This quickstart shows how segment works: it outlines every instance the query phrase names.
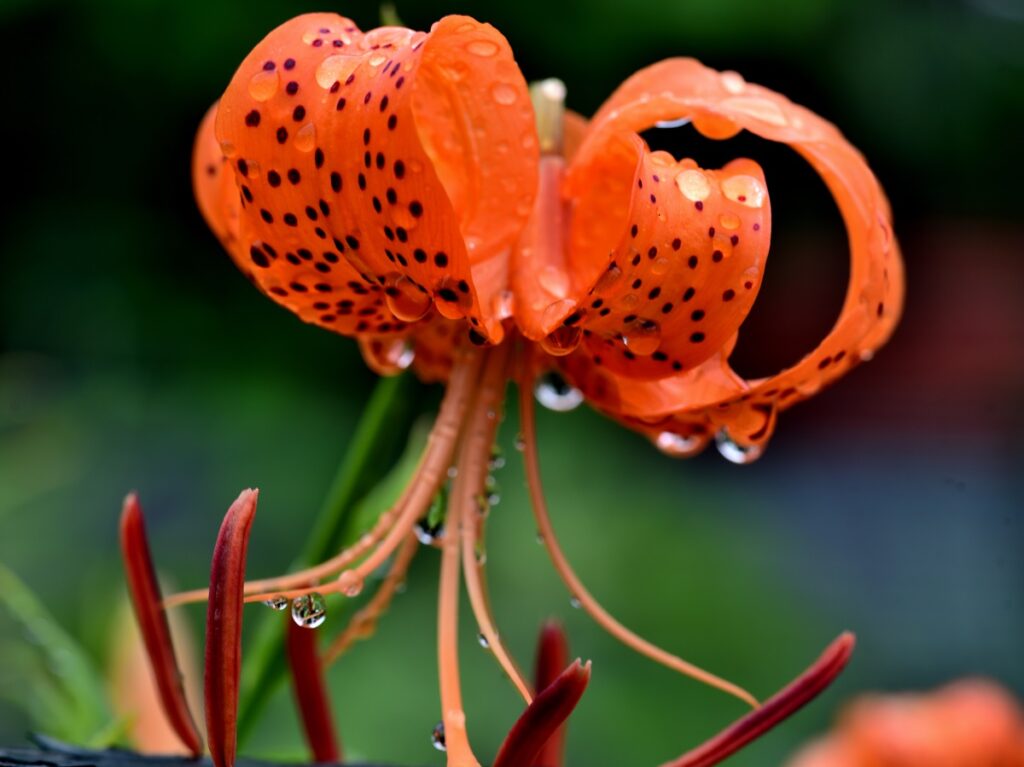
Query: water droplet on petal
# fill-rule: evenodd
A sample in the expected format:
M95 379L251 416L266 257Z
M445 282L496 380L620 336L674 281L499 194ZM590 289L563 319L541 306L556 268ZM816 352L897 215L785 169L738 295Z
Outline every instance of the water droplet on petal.
M299 151L308 153L315 148L316 138L316 129L314 123L307 123L296 132L294 139L294 146Z
M364 585L364 581L355 570L346 570L339 574L337 581L339 590L345 595L349 597L356 597L362 592Z
M320 63L315 72L315 78L319 86L325 89L329 89L337 82L343 82L358 66L361 59L357 56L340 54L329 56Z
M745 84L744 78L738 73L734 71L726 71L721 73L721 82L726 91L732 94L739 94L744 90Z
M742 446L735 442L729 435L727 430L723 428L715 436L716 447L721 455L730 462L737 464L748 464L758 459L764 453L761 445Z
M741 223L740 218L732 214L724 214L719 217L719 222L722 228L730 231L738 229Z
M686 126L691 122L691 118L685 117L676 119L659 121L655 123L655 127L663 129L668 129Z
M226 158L230 158L234 157L237 153L237 149L234 144L228 141L221 141L220 145L222 153Z
M682 194L688 199L692 201L702 201L708 198L711 191L709 182L706 176L698 170L688 169L677 175L675 179L677 186Z
M511 86L504 83L498 83L491 87L491 95L495 102L501 105L510 105L515 103L517 99L517 91Z
M723 107L776 126L786 126L787 118L777 104L764 98L748 97L734 97L721 102Z
M723 195L728 199L739 202L744 205L753 208L761 208L764 202L766 191L763 184L756 178L748 175L737 175L724 180L721 185Z
M593 293L600 294L608 290L615 285L622 276L622 270L613 262L601 275L594 286Z
M659 433L653 442L662 453L672 457L689 457L699 452L704 445L704 440L697 436L693 435L686 436L667 431Z
M445 730L443 720L435 726L431 734L431 741L434 748L439 751L446 751Z
M500 291L492 297L492 310L497 320L501 321L513 316L514 310L514 295L512 291L507 289Z
M404 322L414 322L422 318L430 309L433 303L433 299L429 293L410 278L402 274L394 274L386 281L385 300L389 309L396 317Z
M323 596L316 592L293 598L291 605L291 617L298 626L311 629L316 628L323 624L326 619L326 606Z
M482 57L490 57L496 54L499 49L497 44L489 40L473 40L467 44L466 48L471 54Z
M553 372L547 372L537 380L534 393L537 400L542 406L557 412L568 412L580 406L584 399L582 392L569 384L559 375Z
M658 324L652 320L638 319L626 324L622 336L624 344L635 354L641 356L649 356L657 350L661 342L661 333Z
M368 64L372 67L377 68L387 60L387 56L382 53L376 53L368 59Z
M276 611L283 611L289 607L290 601L288 598L281 595L271 597L270 599L264 601L263 604Z
M557 328L541 339L539 343L541 347L547 354L558 357L570 354L578 347L582 339L582 329L577 326L563 326Z
M663 256L659 256L651 266L651 270L654 275L661 276L665 274L670 270L671 264L671 260Z
M264 102L272 98L277 92L279 85L279 75L276 69L270 71L262 70L253 76L249 83L249 92L252 98L260 102Z

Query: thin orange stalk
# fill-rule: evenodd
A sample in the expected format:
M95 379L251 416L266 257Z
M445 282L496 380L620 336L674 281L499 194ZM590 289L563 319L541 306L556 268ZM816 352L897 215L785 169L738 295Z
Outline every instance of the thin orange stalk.
M854 649L855 641L853 634L846 632L833 641L813 664L785 688L765 702L761 707L742 718L705 743L673 761L665 763L662 767L712 767L785 720L815 698L830 685L846 666Z
M488 464L496 434L506 385L510 343L493 350L485 374L476 412L485 414L480 428L467 431L460 449L459 472L450 502L463 504L464 513L461 528L463 574L472 609L480 630L496 660L511 680L528 705L532 700L532 693L520 670L503 644L491 613L481 567L476 556L477 545L481 542L484 527L478 504L484 490L489 469Z
M337 635L325 652L323 660L324 665L328 666L338 659L355 641L367 638L373 634L380 616L387 610L398 587L404 582L409 565L420 547L419 541L414 534L410 534L398 551L394 561L384 581L379 587L370 601L353 616L343 631Z
M314 760L321 763L342 761L342 751L333 721L329 696L323 673L323 666L317 654L317 631L300 626L286 616L287 629L286 638L286 649L296 703L300 713L303 729Z
M124 500L120 524L120 542L130 597L164 712L174 731L195 758L200 756L203 749L202 740L187 702L165 612L161 605L161 594L152 561L141 508L135 493L130 493Z
M537 524L555 568L573 596L597 623L617 639L639 653L669 668L736 697L755 708L759 706L757 699L744 689L672 654L642 638L621 624L589 593L572 568L562 550L549 517L541 479L537 447L532 379L525 374L520 381L519 401L524 450L524 460L531 500Z
M352 572L351 581L360 583L392 554L405 536L425 513L444 479L452 459L463 419L479 375L481 354L469 351L458 354L438 416L432 428L418 468L396 504L391 509L384 512L371 531L356 543L325 562L298 572L278 577L251 581L245 585L246 602L262 601L277 596L292 598L313 592L330 593L339 590L336 584L309 586L324 578L334 575L379 544L367 560ZM200 589L172 595L163 601L167 608L208 599L208 590Z
M216 767L233 767L236 751L238 697L241 656L243 590L246 556L250 530L256 510L258 491L245 489L231 506L225 516L217 538L212 558L206 630L205 685L206 722L211 757Z

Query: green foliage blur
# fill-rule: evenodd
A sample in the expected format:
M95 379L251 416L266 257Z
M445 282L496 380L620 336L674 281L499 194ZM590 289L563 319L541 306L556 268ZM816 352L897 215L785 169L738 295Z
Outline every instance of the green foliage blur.
M848 674L821 701L729 764L775 765L831 721L844 700L862 690L928 687L963 674L986 674L1024 692L1020 641L1024 634L1024 532L1017 511L1023 480L1012 458L1024 420L1020 298L986 291L1024 278L1019 172L1007 161L1024 116L1024 13L1014 0L894 3L881 0L593 0L408 2L396 5L403 23L422 30L447 13L466 13L492 23L508 37L528 80L557 75L567 83L569 107L588 115L629 73L666 56L689 55L776 89L836 122L865 154L891 196L908 264L909 302L905 326L877 362L781 418L775 443L755 466L733 467L711 453L681 464L588 410L540 414L541 450L555 523L585 582L616 616L657 642L766 696L792 677L842 628L858 630L860 647ZM0 206L0 680L0 743L18 743L29 728L81 740L119 729L98 706L76 714L75 703L97 695L110 664L111 632L123 595L115 525L124 492L139 490L161 574L184 588L203 584L220 517L242 487L262 488L249 559L252 576L277 574L298 556L375 382L352 342L302 324L261 297L235 270L195 210L188 173L193 130L246 53L273 26L303 11L335 9L367 29L377 25L378 5L355 0L329 8L283 0L67 0L0 0L0 39L8 66L1 129L6 198ZM569 728L570 765L654 765L687 749L743 712L740 704L634 657L574 611L536 539L514 442L517 415L510 411L502 432L501 502L490 518L487 567L498 624L514 655L528 662L541 620L553 615L565 621L575 653L594 660L594 680ZM759 374L806 353L834 320L847 278L841 224L820 183L787 151L748 138L716 146L682 129L647 135L650 142L712 164L739 152L764 159L775 220L774 273L737 354ZM438 718L434 636L437 553L426 548L374 640L356 646L329 674L348 755L404 764L442 764L428 737ZM468 724L482 757L493 752L521 706L462 611ZM243 750L259 757L305 759L287 689L281 688ZM202 609L185 610L200 638ZM954 335L934 332L953 314Z

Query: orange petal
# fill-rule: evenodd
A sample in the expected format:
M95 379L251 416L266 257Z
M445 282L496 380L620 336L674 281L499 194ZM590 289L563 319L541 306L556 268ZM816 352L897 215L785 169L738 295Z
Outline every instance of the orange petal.
M747 382L731 396L724 396L708 410L706 402L695 410L692 398L680 390L674 417L682 425L703 424L704 429L727 428L730 437L739 444L752 444L777 411L810 396L872 354L890 335L902 310L904 282L899 250L892 234L890 208L878 183L861 156L830 123L769 89L746 83L737 73L718 73L691 59L670 59L643 70L625 82L595 116L573 163L574 167L603 162L610 135L643 130L659 121L691 117L698 130L718 138L727 137L744 128L766 139L788 143L819 172L835 198L845 222L851 249L851 279L842 311L835 326L814 352L792 367L768 379ZM655 429L673 425L660 422Z
M215 546L212 559L206 629L205 674L205 702L207 730L211 759L216 767L232 767L236 754L238 701L241 655L242 619L246 556L250 530L256 512L257 490L244 490L229 508L222 523Z
M503 256L524 216L517 216L513 198L534 188L529 152L520 146L515 157L499 157L502 138L517 140L533 120L524 83L504 39L494 29L464 17L450 17L438 23L429 35L399 28L382 28L362 35L348 19L331 14L310 14L288 21L262 40L243 62L220 102L215 133L230 163L241 198L236 259L246 261L255 281L280 300L292 298L298 284L302 305L316 282L371 294L374 311L361 314L354 333L387 333L424 316L434 307L446 317L466 317L495 341L501 336L500 324L491 320L485 294L498 289ZM458 120L460 132L445 137L441 118ZM462 152L463 168L456 169L451 157ZM502 85L501 98L482 98ZM321 316L311 321L336 329Z
M153 674L162 707L176 735L194 756L202 754L202 741L189 709L165 611L162 606L162 599L152 562L141 509L136 495L132 493L125 498L120 524L120 540L129 593Z

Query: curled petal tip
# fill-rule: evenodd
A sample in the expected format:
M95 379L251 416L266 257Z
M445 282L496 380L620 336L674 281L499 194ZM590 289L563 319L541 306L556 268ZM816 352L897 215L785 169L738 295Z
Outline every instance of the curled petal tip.
M845 632L830 644L816 661L788 685L758 708L735 722L717 735L696 748L662 767L712 767L770 730L795 713L825 690L838 676L850 659L855 645L855 636L850 632Z
M232 767L235 758L241 650L242 613L244 601L244 584L245 564L249 535L256 508L257 493L252 490L244 490L226 512L213 552L206 628L205 695L207 729L211 757L216 767Z
M536 759L552 735L560 729L581 698L590 680L591 666L589 661L584 665L578 658L556 678L552 683L537 694L533 701L514 724L496 756L493 767L521 767L537 764Z
M162 607L162 597L152 562L141 509L136 492L132 491L124 499L120 523L120 540L130 598L156 684L162 708L177 736L196 758L203 752L202 740L188 706L165 612Z

